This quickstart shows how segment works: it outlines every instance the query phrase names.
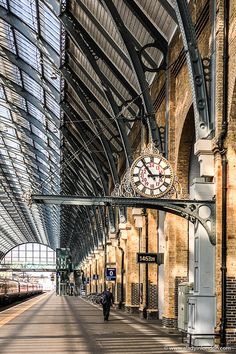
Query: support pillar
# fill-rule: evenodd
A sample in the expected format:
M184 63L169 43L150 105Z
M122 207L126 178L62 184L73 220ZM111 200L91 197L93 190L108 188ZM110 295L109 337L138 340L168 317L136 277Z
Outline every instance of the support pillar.
M132 209L129 208L127 214L127 220L128 222L126 228L127 233L127 237L125 251L125 264L126 284L125 291L126 295L125 310L130 313L139 313L139 269L137 261L137 255L139 247L139 234L137 229L135 226L134 220L132 214Z

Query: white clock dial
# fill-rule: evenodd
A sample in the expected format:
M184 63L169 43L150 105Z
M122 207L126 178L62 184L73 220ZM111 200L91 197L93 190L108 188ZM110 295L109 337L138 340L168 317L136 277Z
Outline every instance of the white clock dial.
M158 197L162 196L168 192L172 186L173 182L173 172L170 164L166 159L159 155L145 155L140 157L134 161L131 167L131 183L134 190L139 194L144 196L153 197Z

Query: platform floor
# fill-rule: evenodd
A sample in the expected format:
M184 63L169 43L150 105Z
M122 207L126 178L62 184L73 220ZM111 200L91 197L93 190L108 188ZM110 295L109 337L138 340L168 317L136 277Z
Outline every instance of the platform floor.
M143 320L136 316L131 316L119 310L112 310L109 322L103 322L102 312L100 307L92 304L78 297L62 297L56 296L53 292L48 294L44 294L13 307L0 313L0 353L34 354L43 353L79 353L83 354L108 353L124 353L128 354L147 353L193 353L193 351L185 347L175 333L171 334L168 330L162 329L158 323ZM197 353L206 353L207 351L202 351L198 350ZM218 351L211 350L211 352L218 353Z

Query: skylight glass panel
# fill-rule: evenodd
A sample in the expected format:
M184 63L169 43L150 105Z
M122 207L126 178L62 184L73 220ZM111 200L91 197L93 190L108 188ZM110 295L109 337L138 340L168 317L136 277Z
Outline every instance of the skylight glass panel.
M42 159L39 157L37 157L37 160L42 164L49 170L49 166L48 163L47 163Z
M9 3L11 12L21 19L22 21L28 25L33 29L36 31L37 29L36 9L36 6L35 1L31 0L10 0Z
M40 26L40 32L42 36L46 41L48 43L59 53L60 51L60 23L59 21L49 8L41 1L40 0L39 6Z
M54 135L56 135L59 139L59 131L56 126L56 125L51 122L48 122L47 127L49 131L54 133Z
M16 52L13 35L10 25L7 24L4 20L0 19L0 45L1 45L9 50L15 54L16 54Z
M13 136L11 137L16 137L16 133L15 129L12 128L8 126L5 128L7 129L5 133L8 135Z
M11 114L9 109L4 106L0 104L0 116L4 117L5 119L11 121Z
M21 96L15 92L11 90L7 87L5 87L5 91L7 96L7 100L17 106L25 110L25 111L27 110L26 105L25 99Z
M41 101L43 100L43 90L41 86L30 77L30 76L23 72L22 75L23 76L24 88L29 92L35 97Z
M24 161L23 157L19 154L14 154L10 152L9 155L10 157L16 159L18 161L23 162Z
M60 91L60 73L56 70L55 70L50 62L44 57L43 57L44 75L47 80L59 91Z
M18 131L17 134L20 140L29 144L32 146L34 145L33 140L34 139L29 138L25 133L21 132Z
M30 130L30 125L28 121L22 117L17 114L13 112L12 111L12 115L14 123L16 123L16 124L21 126L29 130Z
M36 142L35 143L35 148L45 155L46 158L49 158L49 154L48 151L43 148Z
M6 0L0 0L0 5L6 8L7 8L7 4Z
M30 114L35 118L40 121L43 125L45 125L45 121L46 121L45 115L34 106L30 103L28 103L28 108L29 114Z
M46 94L46 104L49 110L55 114L59 119L60 116L60 107L51 96L47 93Z
M22 84L20 76L20 72L18 68L13 64L11 62L4 58L0 57L0 73L8 79L12 81L21 86L22 86Z
M53 148L53 150L58 151L59 147L59 146L55 144L52 140L49 140L49 146Z
M16 168L26 172L26 169L24 165L16 162L13 162L13 166Z
M0 83L0 99L6 100L5 99L5 94L3 88L3 87Z
M20 145L15 141L5 138L4 137L4 141L6 145L10 147L15 149L19 149L20 147Z
M37 136L43 140L45 143L47 140L47 138L43 132L39 129L33 125L32 126L32 132Z
M16 38L18 53L19 57L34 68L39 72L41 73L40 57L40 53L36 46L22 35L21 33L16 30L15 29L15 34Z
M0 151L1 155L6 156L8 156L8 153L6 149L4 147L2 150L1 148L1 153Z

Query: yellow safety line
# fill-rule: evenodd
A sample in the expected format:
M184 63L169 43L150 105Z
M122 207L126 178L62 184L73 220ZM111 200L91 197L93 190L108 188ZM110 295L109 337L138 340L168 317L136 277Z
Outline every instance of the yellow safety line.
M21 314L26 311L33 306L43 299L48 296L48 293L41 295L40 298L34 299L32 299L28 301L11 308L3 311L0 314L0 327L1 327ZM12 314L8 314L10 315L1 319L3 313L4 315L4 312L6 316L6 312L10 310L17 310Z

